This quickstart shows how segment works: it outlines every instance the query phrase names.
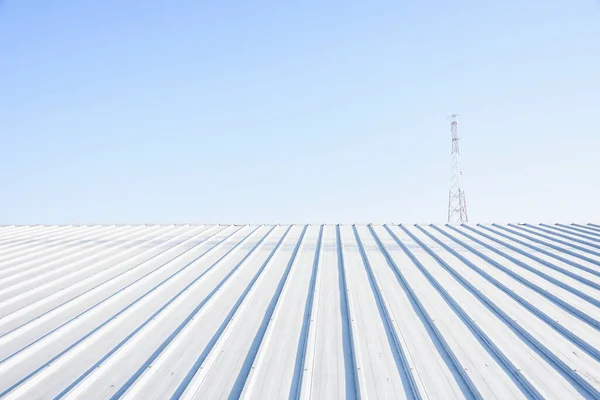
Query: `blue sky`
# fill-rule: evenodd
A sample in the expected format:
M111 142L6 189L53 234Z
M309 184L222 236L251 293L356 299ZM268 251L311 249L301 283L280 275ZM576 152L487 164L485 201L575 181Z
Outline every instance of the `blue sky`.
M600 221L600 2L591 0L500 1L302 1L213 2L191 1L64 1L5 0L0 7L0 223L119 223L192 222L196 223L297 222L446 222L451 140L446 115L459 112L465 188L471 222L508 221Z

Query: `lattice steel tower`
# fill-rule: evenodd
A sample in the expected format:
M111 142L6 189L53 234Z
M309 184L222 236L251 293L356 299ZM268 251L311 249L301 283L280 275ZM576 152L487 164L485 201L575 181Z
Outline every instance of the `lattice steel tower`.
M460 224L468 222L467 210L465 193L462 187L462 179L463 171L461 165L460 159L459 140L458 129L457 114L453 114L449 118L451 122L452 144L452 149L451 154L452 158L451 163L451 176L449 193L448 214L448 224Z

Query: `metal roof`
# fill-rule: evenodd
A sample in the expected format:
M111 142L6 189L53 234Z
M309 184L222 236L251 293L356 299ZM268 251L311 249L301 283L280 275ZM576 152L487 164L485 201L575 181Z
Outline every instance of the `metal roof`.
M440 398L552 398L557 399L600 398L600 225L510 225L461 226L346 225L204 226L176 225L130 226L13 226L0 228L0 397L7 398L203 398L315 398Z

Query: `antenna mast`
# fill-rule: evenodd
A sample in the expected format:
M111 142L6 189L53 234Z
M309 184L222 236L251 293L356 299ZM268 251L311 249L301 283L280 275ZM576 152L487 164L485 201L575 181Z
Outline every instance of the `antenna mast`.
M462 178L463 172L460 161L459 140L458 129L457 114L454 114L449 117L451 122L452 143L451 160L451 176L449 193L448 214L448 224L460 224L468 222L468 220L465 193L462 187Z

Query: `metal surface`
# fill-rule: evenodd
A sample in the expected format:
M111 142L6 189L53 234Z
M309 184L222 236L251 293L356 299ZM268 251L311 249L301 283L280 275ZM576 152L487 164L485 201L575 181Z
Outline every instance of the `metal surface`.
M164 398L340 399L344 398L493 399L533 398L558 399L600 398L600 227L596 225L534 225L412 226L375 225L197 226L41 226L0 228L0 398L49 398Z
M459 144L459 140L457 114L450 115L451 125L452 142L451 161L451 176L449 193L448 214L448 224L460 224L468 222L468 218L465 191L462 186L462 180L463 170L461 165Z

